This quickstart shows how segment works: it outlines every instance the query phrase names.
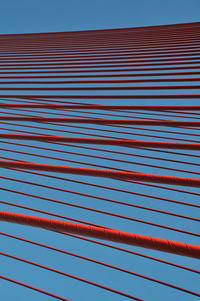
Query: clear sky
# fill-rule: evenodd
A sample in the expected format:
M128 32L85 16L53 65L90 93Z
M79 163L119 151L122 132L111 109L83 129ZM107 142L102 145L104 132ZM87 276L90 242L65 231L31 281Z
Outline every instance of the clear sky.
M147 25L168 24L199 21L200 4L199 0L169 0L165 1L159 0L86 0L36 0L2 0L0 6L0 33L16 33L35 32L64 31L109 28L130 27Z
M97 29L104 29L193 22L200 22L200 0L194 0L124 0L70 0L2 0L0 6L0 34L17 33L52 32ZM138 278L125 275L88 264L69 256L47 251L41 248L0 237L2 251L53 267L106 285L112 279L112 287L144 298L145 301L194 300L198 299ZM27 230L23 227L5 223L1 223L1 231L21 236L89 257L94 258L150 276L182 286L197 290L198 284L198 275L194 275L190 278L187 272L164 266L160 264L148 262L140 258L125 254L114 252L108 249L79 241L71 238L66 240L63 236L46 231L31 228ZM1 256L0 261L2 274L22 281L66 297L73 301L122 301L126 299L54 274L47 271L42 271L27 265ZM57 207L52 204L3 191L1 195L1 199L60 214L74 216L77 212L80 219L90 219L98 224L102 223L102 216L71 208ZM179 227L179 221L182 227L197 233L196 224L159 215L151 215L141 210L129 211L125 207L113 206L113 212L131 216L131 214L142 219ZM17 300L42 301L50 301L50 298L0 280L0 295L3 301ZM41 189L22 184L1 180L2 187L9 187L35 194L76 203L79 197L47 189ZM149 227L146 233L147 227L137 223L127 222L104 216L103 222L124 230L141 233L158 237L163 233L158 229ZM80 186L64 182L42 178L1 169L1 175L14 177L29 181L42 182L43 184L62 187L73 190L80 189ZM192 267L197 269L196 260L181 258L148 250L126 247L129 249ZM131 202L133 201L132 195L125 195L114 192L104 191L83 186L81 191L85 193L102 194L106 197ZM175 193L159 190L160 196L179 199L183 201L193 202L198 201L197 197ZM196 244L198 238L165 231L165 238L186 241ZM1 156L12 156L13 158L41 163L55 164L54 160L50 161L22 155L7 154L2 150ZM103 210L110 210L109 205L88 198L83 204ZM155 205L154 200L148 200L134 197L134 201L138 205L151 206ZM13 211L26 214L35 215L31 211L21 210L1 205L2 210ZM140 193L153 194L157 190L144 187L136 187ZM129 190L136 188L126 183L121 183L119 187ZM188 215L197 217L196 209L192 208L187 211ZM161 210L167 210L165 204L156 203L157 208ZM169 204L169 211L178 212L177 207ZM40 150L26 148L25 151L32 151L41 154ZM116 181L110 180L108 185L117 187ZM100 181L93 179L93 183L105 184L105 180ZM62 157L74 160L74 156L64 155ZM148 154L134 149L133 153ZM180 208L181 214L186 214L185 208ZM140 166L134 166L134 170L141 171ZM196 163L196 158L185 158ZM122 164L120 168L127 168L126 164ZM115 163L110 162L110 166L115 167ZM47 155L60 155L52 152ZM180 159L180 157L172 156L170 158ZM149 154L156 156L156 151ZM17 150L24 151L23 146ZM77 151L73 147L69 151ZM73 179L81 179L73 175ZM30 144L37 146L35 141ZM121 159L117 154L114 158ZM82 156L75 159L83 160ZM123 159L130 160L126 155ZM52 131L47 134L57 134ZM103 159L103 164L109 162ZM178 164L172 167L182 167ZM16 147L8 146L11 150ZM63 164L59 160L56 164ZM167 167L168 163L161 163ZM150 168L145 172L152 172ZM64 127L57 126L58 130ZM92 163L98 163L94 159ZM88 154L87 150L82 152ZM98 156L104 153L97 153ZM198 171L197 166L194 171ZM46 154L45 150L42 154Z

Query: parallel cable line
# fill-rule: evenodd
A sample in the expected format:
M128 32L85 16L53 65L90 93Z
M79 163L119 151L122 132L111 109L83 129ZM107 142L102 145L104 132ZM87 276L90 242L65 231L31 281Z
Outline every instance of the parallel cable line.
M9 221L13 223L28 225L34 227L38 227L47 229L55 231L68 232L73 234L77 234L106 240L109 240L126 244L139 246L148 248L180 255L185 256L193 257L198 259L200 256L200 247L195 245L188 244L156 238L134 234L121 231L117 230L113 230L108 228L94 227L78 224L71 223L58 220L53 220L45 218L42 218L20 214L0 211L0 219L4 221Z
M0 232L1 238L7 240L11 238L10 245L5 244L5 249L10 248L15 251L16 241L26 242L19 255L2 250L0 256L12 259L14 271L18 261L79 280L84 284L89 284L134 300L145 300L157 289L153 286L148 286L148 297L145 290L139 291L137 287L142 287L145 279L160 285L161 294L167 296L167 287L183 294L188 293L199 298L200 294L195 292L196 278L180 286L179 282L186 276L179 272L192 273L198 277L197 261L200 257L200 250L198 244L200 234L195 230L198 222L200 175L198 168L200 164L200 126L199 86L200 80L200 22L184 24L76 32L0 35L0 131L0 144L1 189L2 193L1 205L6 209L0 212L1 221L13 222L12 232L19 223L19 231L31 239ZM73 261L64 261L62 271L51 267L51 261L45 265L37 260L38 253L30 254L34 259L30 261L26 259L27 243L38 248L45 248L47 252L56 251L79 259L81 267L90 262L94 264L95 272L97 276L100 268L109 268L112 277L102 278L101 284L77 277L65 270L77 266ZM124 288L129 282L122 278L115 291L112 287L116 287L114 272L120 271L133 276L135 281L135 293L140 299L127 293ZM135 255L140 261L134 261L134 270L120 268L103 258L120 261L115 250L126 261L128 254ZM24 284L25 275L21 274L23 283L0 275L1 279L44 293L47 292ZM119 247L118 243L125 243L153 253L144 254ZM43 243L37 243L30 238L30 225L37 227L39 236ZM47 239L51 239L55 246L61 237L68 250L49 246ZM80 284L76 282L68 294L76 299ZM184 263L185 259L177 263L177 255L192 257L187 267ZM162 280L162 273L156 275L156 264L162 264L166 279ZM173 263L165 260L166 252L171 254ZM170 284L174 272L170 268L176 268L176 278ZM101 241L102 239L114 241L115 246ZM63 300L67 299L48 293L46 295ZM155 250L160 250L161 259L154 255ZM94 260L87 255L87 251L96 255ZM30 210L35 216L20 214ZM67 248L77 248L78 252L73 253ZM98 293L101 299L105 296L99 289ZM59 220L39 217L50 216ZM50 231L44 236L43 228ZM132 224L137 234L132 234ZM84 268L86 275L92 272ZM140 273L141 265L146 272ZM186 189L179 189L180 184ZM20 264L23 272L24 264ZM159 175L154 171L159 169Z

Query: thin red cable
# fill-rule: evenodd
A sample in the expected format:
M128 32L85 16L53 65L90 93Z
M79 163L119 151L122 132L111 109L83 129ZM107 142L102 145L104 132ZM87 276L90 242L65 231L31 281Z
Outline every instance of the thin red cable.
M61 215L46 211L33 208L33 207L24 206L13 203L11 203L4 201L0 201L0 203L9 206L11 206L23 209L28 210L46 215L49 215L55 217L61 218L67 220L74 221L72 222L77 222L91 226L99 227L104 228L102 225L100 225L92 223L77 219L69 218L71 217ZM1 191L2 190L15 193L32 197L40 199L42 199L53 202L55 200L47 198L35 195L29 194L22 192L14 190L1 187ZM56 200L55 201L56 203ZM59 201L58 202L59 204Z
M85 114L96 115L111 116L136 119L140 119L143 118L143 120L158 120L155 118L145 117L141 117L135 116L133 117L129 115L120 114L123 113L134 113L132 112L124 110L110 110L119 113L117 114L101 112L95 112L91 111L87 112L82 110L72 109L74 110L66 109L61 110L67 113L63 114L65 113L56 113L57 116L72 116L76 117L87 118L88 117L83 115ZM161 113L137 112L134 114L141 115L154 116L175 117L189 119L194 119L194 116L188 116L180 115L181 114L193 114L189 112L182 112L184 113L177 111L163 110L163 111L162 115ZM21 111L38 113L42 113L36 110L32 110L29 108L23 109L22 107ZM79 113L83 114L81 116L69 114L68 112ZM45 112L45 115L55 115L55 112ZM20 110L21 109L13 107L9 108L9 107L7 108L16 111ZM195 119L199 120L200 118L195 116ZM14 113L7 112L7 114L12 114ZM178 113L179 115L175 115L174 113ZM196 115L200 115L197 112ZM165 114L167 113L172 113L170 114ZM94 117L89 117L92 118L96 118ZM22 114L18 114L16 115L20 115ZM3 108L4 109L7 107ZM60 109L55 109L58 110ZM194 112L193 115L195 114Z
M142 299L139 299L133 296L122 292L117 290L112 289L106 286L101 285L96 283L79 277L63 272L62 271L51 268L37 263L23 259L12 255L1 252L0 251L0 255L6 256L10 258L24 262L38 267L55 273L71 278L88 284L92 285L97 287L120 295L130 299L135 300L142 301ZM192 292L190 293L197 296L198 295L200 296L199 294ZM188 293L191 291L188 291L183 289L183 290ZM67 299L63 299L61 300L65 300Z
M69 301L68 299L60 297L56 295L43 290L37 288L26 284L15 280L4 276L0 275L0 279L1 279L14 283L19 285L30 289L38 292L49 296L55 298L59 300L65 301Z
M165 214L181 218L189 219L190 220L199 222L200 220L200 219L188 216L177 214L174 213L161 210L155 209L148 207L136 205L129 203L118 201L112 199L100 197L95 195L82 193L75 191L59 188L54 186L50 186L27 181L8 177L0 176L1 179L4 179L16 182L18 182L31 185L55 190L70 193L88 197L97 199L102 200L108 202L114 203L127 206L150 211L158 213ZM110 215L117 217L131 220L135 221L139 221L138 220L124 216L104 211L78 205L65 202L57 201L55 199L55 202L74 207L82 209ZM2 201L0 201L0 203L8 204L9 206L9 203ZM36 174L38 173L34 173L32 174ZM15 204L14 204L14 205L18 206ZM16 170L18 169L13 169Z
M75 126L70 124L68 127L85 129L89 130L98 131L108 132L120 134L137 135L147 137L161 138L159 137L161 136L143 134L139 134L130 132L119 131L108 129L90 128L92 127ZM149 131L165 133L195 136L200 136L199 134L193 133L187 133L174 131L170 131L154 129L145 128L143 131ZM39 127L34 125L27 125L12 123L4 122L0 121L1 124L13 125L16 127L26 127L37 129L52 130L52 128ZM167 137L162 136L162 139L167 139L179 141L191 142L195 142L195 143L199 142L198 140L184 139L179 138ZM94 136L108 138L113 138L113 135L112 137L105 135L90 134L85 132L81 134L84 135ZM54 131L56 131L68 133L76 133L80 134L80 132L65 130L64 130L53 128ZM128 128L136 130L141 130L141 128L123 126L124 128ZM32 133L34 132L22 131L18 130L18 132L28 133ZM113 126L117 127L121 127L122 126L116 125ZM57 125L56 123L52 123L50 124ZM59 127L63 125L59 124ZM10 131L14 129L9 129ZM120 138L123 139L125 138Z
M95 184L88 182L66 178L61 177L53 175L46 174L30 171L19 169L13 169L18 171L19 172L28 173L37 175L65 181L75 183L86 185L99 188L111 190L115 191L129 194L134 195L150 198L152 198L156 200L167 201L165 202L173 203L181 205L189 206L197 208L200 208L200 205L175 200L161 197L158 197L153 195L140 193L126 190L112 187ZM159 186L157 187L162 188L190 194L200 196L200 193L195 193L193 192L176 189L165 187ZM90 195L78 192L73 192L76 193L76 194L94 198L98 198L106 201L108 199L97 196ZM136 182L134 183L141 185L145 183Z
M89 210L94 211L100 213L107 214L114 217L123 218L136 222L142 223L151 226L159 227L165 229L178 232L181 233L194 236L196 237L200 237L200 234L180 229L167 226L155 223L149 222L144 220L126 217L115 214L108 212L88 208L85 210ZM13 203L9 203L4 201L0 201L0 203L11 206L13 206L27 210L31 210L32 211L41 213L46 215L50 215L56 217L63 218L63 219L77 222L91 226L109 229L106 227L92 223L67 217L49 212L37 209L30 207L19 205ZM53 199L35 195L30 194L10 189L4 188L1 187L1 191L2 190L28 196L53 202L75 207L83 209L87 208L85 207L72 204L71 204Z
M145 280L149 280L171 288L176 289L189 294L196 296L200 296L200 294L194 292L174 285L143 275L134 272L121 268L95 260L74 254L69 252L63 252L65 251L61 252L79 258L108 267L116 270L122 272L145 279ZM36 263L32 261L26 260L19 257L17 257L7 253L0 252L0 255L29 264L36 266L40 268L66 276L93 285L116 293L134 300L142 300L137 298L123 293L119 291L116 291L105 286L102 286L97 284L93 282L90 282L84 279L82 279L73 275L68 274L63 272L59 270L53 269L49 267Z
M195 174L200 174L200 172L188 170L173 168L162 166L150 164L139 162L131 162L133 161L115 159L107 157L98 156L85 154L73 152L65 151L65 153L78 155L81 156L89 157L112 161L117 162L126 163L136 165L144 166L162 169L170 170L179 172L183 172ZM59 157L55 157L38 154L25 152L14 150L2 148L0 148L0 150L5 151L22 154L39 157L50 159L58 160L61 161L77 163L87 165L93 166L106 168L124 171L129 171L124 169L115 168L108 166L96 164L94 164L87 162L71 160ZM40 147L36 147L34 148L41 149L46 149L47 151L47 148ZM200 166L200 164L196 163L195 165ZM53 151L55 150L53 149L49 149ZM138 157L140 157L140 156L139 154ZM141 157L145 157L143 156L141 156Z
M177 268L183 269L187 271L199 274L200 272L200 271L193 269L189 268L185 266L180 265L170 262L160 259L132 251L107 244L100 242L95 241L88 239L76 236L77 235L72 235L65 233L63 233L63 234L77 238L88 240L88 241L111 248L125 252L148 259L160 262L165 264L170 265ZM46 245L33 241L29 240L9 234L1 232L0 231L0 235L18 240L28 243L32 244L49 249L54 251L72 255L73 256L87 260L89 259L90 260L96 263L98 262L95 260L90 259L67 251L56 248L50 246L45 244Z

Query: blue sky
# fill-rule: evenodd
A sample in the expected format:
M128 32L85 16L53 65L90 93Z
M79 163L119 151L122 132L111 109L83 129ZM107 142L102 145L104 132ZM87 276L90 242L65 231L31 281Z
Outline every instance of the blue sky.
M132 27L137 26L180 23L199 21L200 2L197 0L170 0L166 1L154 0L142 0L138 1L134 0L87 0L83 1L79 0L60 0L56 1L52 0L2 0L0 6L0 33L16 33L35 32L64 31L109 28Z
M31 1L2 0L0 6L0 34L16 33L49 32L130 27L193 22L200 21L200 0L173 0L164 1L156 0L96 1L59 0L55 1L39 0ZM162 295L162 301L175 300L194 300L198 299L171 289L143 280L83 262L66 255L51 252L41 248L12 240L1 236L1 251L5 252L65 271L75 275L107 285L110 281L112 287L151 301L160 300ZM58 234L53 234L48 231L1 223L1 231L12 234L17 235L100 260L169 282L198 291L198 276L153 262L148 261L135 256L125 254L94 245L71 238L66 238ZM122 301L126 299L54 274L27 265L1 256L0 261L2 274L12 278L17 279L70 299L70 301L100 300L111 301ZM56 213L90 220L99 224L103 223L107 225L127 231L160 237L165 233L165 238L197 244L198 238L163 230L164 232L154 227L147 227L141 224L124 221L79 210L69 207L59 206L36 199L32 199L8 192L2 191L0 199ZM13 182L1 179L1 186L17 190L72 202L76 204L80 201L86 206L117 213L136 217L197 232L197 224L158 214L152 215L141 210L129 210L125 207L103 203L98 200L85 199L72 195L51 190ZM82 186L75 184L21 173L2 169L1 176L8 176L43 184L100 195L104 194L105 197L131 202L139 205L155 207L161 210L166 210L186 214L184 207L177 208L175 204L157 203L150 199L140 198L131 195ZM0 289L3 300L35 300L48 301L52 299L1 280ZM196 260L125 246L125 248L195 268L198 268ZM166 197L192 203L198 202L198 197L167 191L159 189L159 196ZM32 156L14 155L1 150L1 156L6 156L18 159L51 164L61 164L60 161L39 159ZM121 182L120 188L156 195L158 189L139 186ZM117 188L119 184L113 180L105 181L96 179L80 178L89 182L112 186ZM13 208L9 206L1 205L2 210L13 211L26 214L35 215L30 211ZM132 149L132 153L157 156L156 152L141 151ZM198 162L196 158L191 158L169 155L173 159L187 159L194 163ZM166 171L148 168L142 168L144 172L164 173ZM115 168L115 164L106 160L98 161L92 160L93 163L107 164ZM188 208L187 215L198 217L197 213L195 208ZM26 148L18 146L17 150L34 152L34 149ZM74 159L74 155L62 155L63 158ZM167 167L168 163L159 160L159 164ZM49 152L49 155L59 156L59 153ZM182 164L174 164L174 168L181 168ZM93 130L87 132L95 133L95 128L102 128L95 125ZM134 166L134 170L141 171L140 166ZM131 166L125 164L117 167L126 168ZM198 171L197 167L193 168L188 165L188 169ZM77 148L70 147L69 151L77 151ZM149 160L149 164L156 164L157 161ZM85 160L80 156L76 156L76 160ZM47 131L48 134L58 134L53 131ZM130 156L124 156L123 159L130 160ZM71 178L79 180L79 176L72 176ZM88 150L81 150L82 153L88 154ZM16 149L16 147L8 145L9 149ZM102 151L95 155L106 155ZM121 159L120 155L115 155L114 158ZM56 126L57 129L63 129L63 126ZM36 153L41 154L41 150L35 150ZM179 104L183 102L177 100L175 104ZM4 133L9 128L5 125ZM30 144L37 146L37 141ZM41 147L47 145L40 142ZM143 133L143 129L136 132ZM156 99L154 104L159 104ZM6 147L4 143L0 147ZM119 150L116 146L113 150ZM198 104L197 100L192 103ZM185 137L191 139L190 135ZM192 175L185 173L188 177ZM187 189L193 191L198 189ZM134 139L134 135L129 137ZM46 154L45 150L42 154Z

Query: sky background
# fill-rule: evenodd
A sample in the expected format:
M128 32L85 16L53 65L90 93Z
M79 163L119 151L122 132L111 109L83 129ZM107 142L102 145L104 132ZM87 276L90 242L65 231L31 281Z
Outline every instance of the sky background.
M171 24L189 22L199 21L199 16L200 4L199 0L170 0L166 1L154 0L139 0L141 1L127 0L123 1L119 0L87 0L83 1L79 0L60 0L56 1L52 0L21 0L17 1L13 0L2 0L0 6L0 33L19 33L42 32L70 31L75 30L101 29L106 28L118 28L151 25Z
M49 32L117 28L195 22L200 21L200 1L176 1L143 1L110 1L74 1L51 1L41 0L29 1L3 0L0 5L0 34L16 33ZM56 253L31 245L9 239L1 236L1 251L59 269L72 274L107 285L150 301L159 300L198 300L196 298L162 286L134 277L81 261L66 255ZM198 290L199 277L196 275L157 263L148 261L135 256L111 250L71 238L66 238L58 234L53 234L48 231L4 223L1 223L1 231L41 242L115 265L196 291ZM72 301L94 300L121 301L126 299L108 292L75 281L1 256L0 261L2 274L68 298ZM118 229L159 237L165 233L165 238L197 244L199 240L195 237L146 226L140 224L100 215L62 206L31 198L19 196L10 192L1 191L1 200L8 201L60 214L67 215L89 220L98 224L103 224ZM83 205L152 221L186 229L197 233L197 223L188 222L163 215L149 213L116 205L112 205L95 200L88 199L43 188L34 187L1 179L1 187L8 187L17 190L71 202L76 204L83 199ZM2 169L1 175L63 188L96 194L110 198L126 201L131 203L133 199L131 195L97 189L61 181ZM0 290L3 300L35 300L48 301L52 298L41 295L19 286L0 280ZM125 183L121 182L120 188L154 195L157 191L160 196L196 203L199 197ZM198 217L195 207L187 210L183 207L177 208L174 204L159 203L140 197L134 197L134 203L140 205L149 206ZM197 260L190 259L138 248L122 247L198 269ZM60 161L39 159L33 156L15 155L9 152L1 151L1 155L28 161L53 164L61 164ZM113 180L83 179L89 182L108 185L118 188L118 182ZM2 210L12 211L26 214L39 215L30 211L10 207L5 205L1 205ZM9 149L31 152L46 155L45 151L37 150L9 145ZM166 171L135 166L133 170L166 174ZM156 156L159 153L136 150L132 149L132 153ZM92 162L116 167L115 163L104 160L99 161L93 160ZM169 155L172 159L186 159L197 163L197 158L192 158ZM74 160L75 156L63 154L61 157ZM31 145L40 145L45 147L47 145L31 141ZM124 168L133 167L126 164L122 164L117 167ZM159 160L159 164L167 167L168 163ZM105 134L97 132L94 126L90 133ZM76 160L87 160L87 158L76 156ZM59 153L49 152L48 155L59 156ZM57 132L46 130L48 134L57 134ZM157 161L152 160L147 163L156 165ZM188 167L188 169L198 171L197 167ZM13 126L4 126L4 132ZM71 176L70 178L80 180L79 176ZM69 151L79 151L75 148L70 147ZM181 168L181 164L176 164L172 167ZM175 172L169 172L171 175L182 175ZM130 160L130 156L124 156L123 159ZM120 155L115 155L114 158L122 159ZM56 126L56 129L63 129L63 126ZM0 147L8 147L3 142ZM106 155L102 151L96 155ZM88 154L88 150L82 150L83 153ZM159 100L151 104L160 104ZM136 133L145 133L142 129ZM175 104L183 103L177 100ZM193 104L199 104L197 99ZM192 176L186 172L185 176ZM112 147L117 151L118 147ZM198 189L187 189L193 191ZM130 138L134 139L130 134Z

